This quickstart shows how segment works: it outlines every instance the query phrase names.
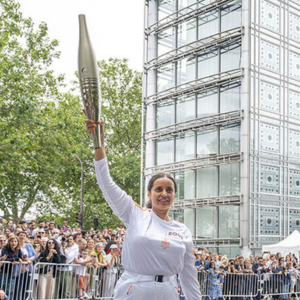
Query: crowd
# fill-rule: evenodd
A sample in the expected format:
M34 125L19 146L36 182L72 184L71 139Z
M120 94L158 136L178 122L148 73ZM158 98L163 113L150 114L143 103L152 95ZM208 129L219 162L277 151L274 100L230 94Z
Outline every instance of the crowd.
M33 285L33 297L41 299L50 299L71 298L86 299L91 298L92 277L96 271L102 280L97 291L102 297L112 297L116 279L122 269L121 253L126 229L121 225L115 230L108 229L98 230L91 229L86 231L82 230L78 227L71 228L65 220L61 226L55 224L54 220L47 221L41 220L37 222L33 220L29 222L23 221L16 225L9 219L2 229L2 235L0 235L0 299L15 300L25 300L28 295L29 286L33 265L38 265L39 280Z
M28 293L30 280L34 265L39 263L39 280L33 285L33 297L41 299L66 299L76 297L81 300L91 298L92 278L95 273L102 278L96 290L99 296L106 297L112 297L115 283L122 269L121 252L126 230L122 225L114 230L109 229L97 230L92 229L85 231L77 227L71 228L68 224L66 219L60 227L53 220L47 221L41 220L37 222L33 220L29 222L23 221L16 225L10 220L3 226L0 238L0 299L13 300L26 300ZM206 248L195 248L195 267L198 271L198 278L202 294L209 296L211 300L227 297L231 297L235 299L244 295L244 299L256 298L260 300L263 294L271 294L274 300L291 298L295 294L300 291L298 284L300 269L297 258L291 254L284 257L279 253L275 254L265 253L261 256L248 255L249 257L238 256L230 259L224 255L208 252Z
M230 259L226 256L219 254L209 252L204 248L195 249L195 267L198 271L198 278L204 294L208 295L212 299L216 299L229 296L235 298L245 295L245 299L250 298L254 298L258 300L262 299L262 294L271 296L275 299L288 299L295 295L297 298L300 291L300 285L298 279L300 276L300 266L297 259L294 254L289 254L284 257L279 253L273 254L264 252L262 256L257 256L249 255L249 257L245 257L238 255L234 258Z

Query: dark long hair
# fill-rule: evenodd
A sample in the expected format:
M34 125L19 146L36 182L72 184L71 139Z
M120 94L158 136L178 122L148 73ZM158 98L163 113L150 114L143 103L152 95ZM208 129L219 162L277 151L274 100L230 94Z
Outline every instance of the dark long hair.
M170 179L173 183L174 185L175 193L177 193L177 185L174 179L170 174L162 172L161 172L152 176L148 184L147 190L151 193L151 191L153 187L155 181L160 178L166 178ZM145 204L146 207L148 208L152 208L152 201L149 199Z
M45 251L48 256L49 252L49 247L48 245L49 241L53 241L54 243L54 250L56 250L57 254L60 254L60 249L58 244L55 239L51 238L47 241L45 249Z

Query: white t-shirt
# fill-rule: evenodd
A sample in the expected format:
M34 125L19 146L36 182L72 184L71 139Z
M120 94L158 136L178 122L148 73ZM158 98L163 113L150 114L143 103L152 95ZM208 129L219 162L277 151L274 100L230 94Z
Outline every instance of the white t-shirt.
M87 267L83 265L79 265L81 266L76 267L76 275L86 276L84 275L86 275ZM80 261L78 262L83 262L87 260L88 259L85 259L81 257L82 258L77 259Z
M150 275L154 276L159 275L170 276L178 274L184 294L188 300L197 300L201 299L197 277L197 272L194 267L193 244L189 229L183 224L173 220L167 221L160 218L150 209L143 209L136 203L123 191L114 183L110 176L107 164L107 159L105 158L99 161L95 161L96 174L98 183L106 199L113 211L125 224L127 229L122 251L122 264L126 271L132 272L143 275Z

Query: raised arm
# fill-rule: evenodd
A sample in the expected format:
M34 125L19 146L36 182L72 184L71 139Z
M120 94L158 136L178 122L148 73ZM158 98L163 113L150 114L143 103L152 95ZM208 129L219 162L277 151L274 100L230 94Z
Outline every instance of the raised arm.
M121 190L118 186L112 179L109 172L107 160L106 158L105 147L104 131L103 122L98 122L101 127L101 148L95 149L95 166L97 181L100 188L106 200L112 209L115 215L119 217L126 225L128 228L134 222L134 218L135 204L131 198L131 197L127 195L125 191ZM96 125L90 120L86 120L87 133L91 133L95 129Z

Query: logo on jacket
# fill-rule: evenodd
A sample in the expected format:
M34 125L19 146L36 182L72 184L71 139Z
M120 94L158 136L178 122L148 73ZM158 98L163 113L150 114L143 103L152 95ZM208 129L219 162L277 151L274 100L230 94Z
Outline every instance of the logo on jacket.
M165 249L169 248L170 246L170 244L167 238L165 236L161 242L161 247Z

